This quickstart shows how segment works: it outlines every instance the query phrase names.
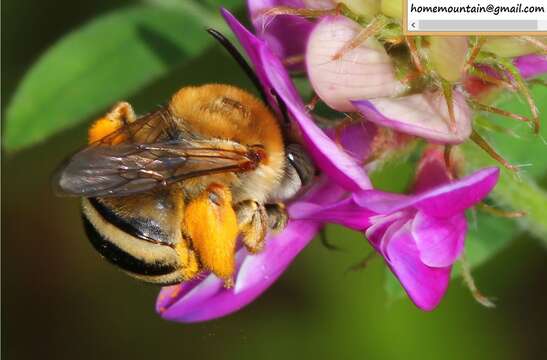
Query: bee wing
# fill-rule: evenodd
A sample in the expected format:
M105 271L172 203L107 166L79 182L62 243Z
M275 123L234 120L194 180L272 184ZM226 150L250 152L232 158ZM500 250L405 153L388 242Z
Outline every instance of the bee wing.
M127 143L100 146L93 144L72 156L59 170L54 179L55 190L58 195L92 197L99 196L124 196L148 191L158 187L195 177L224 172L239 172L251 170L257 167L263 155L261 149L252 149L234 142L203 140L169 140L171 141L147 144Z
M100 139L90 144L90 147L97 146L114 145L122 143L151 143L158 142L162 139L176 139L181 131L177 128L168 110L166 107L142 116L132 122L126 122L123 126Z

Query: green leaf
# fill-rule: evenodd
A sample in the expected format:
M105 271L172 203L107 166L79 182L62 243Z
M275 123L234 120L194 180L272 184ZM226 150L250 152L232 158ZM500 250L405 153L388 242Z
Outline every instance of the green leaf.
M217 24L221 21L217 12L195 11L173 11L163 7L144 5L121 9L92 21L66 36L48 50L34 65L24 78L7 109L4 144L7 150L18 150L34 144L60 131L98 114L116 102L127 98L152 81L167 74L173 67L190 59L201 53L212 41L203 29L216 19ZM197 5L192 2L185 2L195 10Z

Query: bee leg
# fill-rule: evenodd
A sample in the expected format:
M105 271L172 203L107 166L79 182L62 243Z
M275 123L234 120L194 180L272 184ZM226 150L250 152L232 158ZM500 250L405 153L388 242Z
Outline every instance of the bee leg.
M233 285L233 274L235 270L235 253L238 230L237 216L232 206L232 199L230 189L224 185L213 183L186 206L184 214L183 227L199 257L200 262L204 267L223 280L227 289Z
M219 112L231 112L235 110L240 112L244 118L250 118L251 114L249 108L240 102L235 100L228 97L223 96L216 99L212 102L209 108L210 111Z
M189 244L190 242L185 239L183 241L176 245L176 250L179 255L180 263L180 273L185 282L195 278L201 270L201 266L199 260L195 251L191 250Z
M257 253L261 251L264 245L264 240L267 232L268 224L268 215L264 206L253 200L247 200L241 202L236 205L236 211L239 229L239 230L242 235L243 244L250 253Z
M136 120L136 115L131 105L126 102L119 102L105 115L94 122L89 129L88 134L88 142L92 143L101 139L107 135L123 127L123 126Z
M268 225L271 230L276 233L283 231L287 224L288 220L288 215L285 208L284 204L280 203L275 203L271 204L266 204L265 207L268 217Z

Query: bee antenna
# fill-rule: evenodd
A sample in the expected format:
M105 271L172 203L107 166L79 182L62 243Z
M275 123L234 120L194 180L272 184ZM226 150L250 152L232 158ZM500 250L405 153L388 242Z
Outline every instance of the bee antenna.
M269 103L262 85L258 77L255 72L238 50L224 35L215 29L211 28L207 28L206 31L212 36L225 48L244 71L256 88L265 104Z

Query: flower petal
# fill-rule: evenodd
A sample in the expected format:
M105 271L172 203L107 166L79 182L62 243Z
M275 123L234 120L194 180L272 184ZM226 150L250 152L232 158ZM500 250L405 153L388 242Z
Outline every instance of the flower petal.
M394 233L386 231L385 237L382 241L387 244L385 257L388 264L395 275L399 280L407 293L416 306L427 311L433 310L439 303L446 291L450 278L451 266L445 267L430 267L426 265L421 261L419 251L413 238L410 229L410 221Z
M287 6L293 8L305 8L305 3L301 0L247 0L250 16L258 37L266 41L274 53L281 59L285 59L296 56L304 56L306 42L314 24L310 21L301 17L288 15L269 16L265 15L266 11L274 7L283 6ZM288 66L290 70L304 70L304 61Z
M256 255L247 257L243 263L238 274L234 291L236 295L249 292L251 300L260 294L276 280L299 253L313 238L318 231L321 225L315 222L294 220L290 222L282 234L267 237L264 251Z
M494 187L499 177L499 169L492 167L490 168L485 168L465 177L421 193L410 196L395 194L374 190L367 190L356 193L353 196L354 201L360 206L364 208L380 214L386 214L395 212L408 207L415 207L437 217L449 217L462 212L484 199Z
M367 191L358 192L353 194L353 199L359 206L372 211L378 214L387 214L392 213L409 206L412 205L412 197L406 195L386 192L375 190L365 190Z
M319 21L310 35L306 51L306 63L307 73L311 84L316 93L327 105L336 110L345 112L356 111L350 100L394 96L402 92L405 88L395 77L395 71L391 60L384 48L375 38L371 37L364 43L354 49L348 51L338 59L334 58L363 28L357 23L344 16L328 16Z
M279 110L276 104L276 100L268 90L272 87L266 75L266 71L261 64L259 57L259 49L264 46L266 46L264 41L257 38L244 27L228 10L221 8L221 13L228 25L236 36L249 58L257 76L262 84L265 93L268 98L268 102L277 112Z
M239 265L234 288L226 289L223 285L223 281L211 274L204 279L164 288L159 295L156 308L162 317L168 320L189 323L209 320L227 315L240 309L254 300L268 288L283 272L296 256L313 238L319 229L320 224L307 221L291 221L287 227L281 234L267 237L265 248L260 254L250 255L243 248L238 251Z
M416 174L415 182L413 186L413 192L418 193L423 192L448 183L451 181L451 175L444 158L444 152L441 146L430 146L423 154L417 169Z
M370 226L370 222L369 217L376 214L357 205L352 198L348 198L330 206L320 205L315 203L303 202L297 202L290 207L290 214L291 218L309 220L321 223L336 223L355 230L364 231L366 227Z
M172 287L165 288L159 295L157 308L160 314L165 319L182 322L195 322L204 321L224 316L236 311L253 301L268 288L279 277L294 258L313 238L319 229L319 224L307 221L291 221L287 227L281 234L274 236L269 235L266 241L265 249L258 255L248 255L244 249L239 250L238 255L242 255L243 260L236 277L235 288L227 289L223 286L223 282L214 275L209 275L195 286L181 284L179 289Z
M454 216L446 218L438 218L419 211L414 218L411 231L420 255L420 260L426 265L432 267L444 267L451 266L459 256L463 249L465 236L467 229L467 222L464 214L458 214Z
M360 164L363 164L368 158L371 152L371 144L378 132L378 128L374 123L366 121L360 121L336 128L325 129L328 136L356 161Z
M412 200L413 206L435 217L450 217L462 212L478 203L487 196L496 184L499 177L499 169L491 167L483 169L463 178L444 185L423 193L415 195Z
M157 300L156 308L163 318L170 320L182 322L193 322L204 321L227 315L238 310L254 300L270 286L282 273L303 248L313 239L322 224L311 221L291 219L286 229L278 235L268 235L265 241L265 249L259 254L251 255L242 247L236 255L237 269L234 288L226 289L223 285L223 281L211 274L205 278L163 288ZM329 204L337 201L347 192L324 176L318 180L302 197L305 201L313 202L317 204Z
M362 189L371 188L371 184L363 169L348 155L337 146L315 123L306 111L303 103L287 72L279 60L267 46L265 42L260 40L244 28L231 13L222 8L222 14L246 50L265 89L274 89L286 105L289 112L298 126L304 144L319 168L342 186L352 191ZM275 99L271 98L271 103L275 105ZM269 94L270 90L265 92Z
M382 241L389 228L390 231L397 230L407 222L409 218L409 213L404 211L400 211L392 214L386 215L379 215L370 217L370 221L372 225L366 230L365 235L367 239L376 250L382 254L384 254L384 250L382 248ZM397 222L398 225L392 225Z
M446 102L442 93L438 92L417 94L396 98L383 98L352 101L353 105L369 120L379 125L389 127L401 132L425 138L434 142L450 144L458 144L466 140L471 135L471 111L462 94L457 91L453 92L456 131L452 131L449 127L449 117Z
M547 55L526 55L517 58L513 60L514 65L518 68L523 78L530 78L541 75L547 72Z

